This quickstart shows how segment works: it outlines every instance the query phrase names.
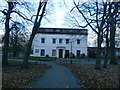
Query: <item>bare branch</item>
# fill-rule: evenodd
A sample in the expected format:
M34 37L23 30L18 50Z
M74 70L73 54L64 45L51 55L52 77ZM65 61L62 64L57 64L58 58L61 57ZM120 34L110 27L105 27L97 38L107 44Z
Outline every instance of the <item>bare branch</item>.
M99 33L95 30L97 29L94 29L90 23L91 22L88 22L87 18L85 16L82 12L78 7L78 4L77 6L74 0L74 4L77 9L81 14L84 18L87 23L92 29L94 32L98 34Z
M17 14L25 20L32 22L33 22L33 21L22 15L21 12L18 12L13 10L12 13L16 13Z

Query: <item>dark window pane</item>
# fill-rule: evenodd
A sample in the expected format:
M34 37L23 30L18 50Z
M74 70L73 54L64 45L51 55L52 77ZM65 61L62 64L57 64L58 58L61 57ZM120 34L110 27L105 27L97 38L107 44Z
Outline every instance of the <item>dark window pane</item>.
M77 44L80 44L80 39L77 39Z
M66 39L66 44L69 44L69 39Z
M52 56L56 56L56 50L52 50Z
M69 58L69 50L65 50L65 58Z
M63 39L59 39L59 43L62 43Z
M77 51L77 56L80 56L80 52L82 51L78 50Z
M56 39L52 39L52 43L56 43Z
M41 49L41 56L45 56L45 49Z
M45 38L41 38L41 43L45 43Z
M39 49L35 49L35 53L39 53Z

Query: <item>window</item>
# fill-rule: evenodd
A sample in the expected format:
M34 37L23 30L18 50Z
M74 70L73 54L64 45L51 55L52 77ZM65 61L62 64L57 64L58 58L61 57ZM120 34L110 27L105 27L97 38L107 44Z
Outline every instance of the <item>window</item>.
M56 43L56 39L52 39L52 43Z
M59 43L62 43L63 39L59 39Z
M77 39L77 44L80 44L80 39Z
M39 53L39 49L35 49L35 53Z
M66 39L66 44L69 44L69 39Z
M45 43L45 38L41 38L41 43Z
M41 49L41 56L45 56L45 49Z
M69 58L69 50L65 50L65 58Z
M77 56L80 56L80 52L82 51L78 50L77 51Z
M56 56L56 50L52 50L52 56Z

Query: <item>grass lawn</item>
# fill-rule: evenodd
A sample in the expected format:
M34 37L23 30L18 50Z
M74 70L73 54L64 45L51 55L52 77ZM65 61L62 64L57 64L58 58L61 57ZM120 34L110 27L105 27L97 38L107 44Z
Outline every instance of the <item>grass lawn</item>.
M2 87L5 88L24 88L34 80L43 75L44 72L49 68L51 67L44 64L39 64L35 65L35 63L31 63L29 64L29 68L24 69L22 68L21 67L21 63L23 62L15 61L10 61L9 59L9 66L3 67L2 68Z
M73 64L72 65L68 64L70 65L65 65L75 74L82 84L84 88L96 88L100 89L107 88L120 88L120 73L119 69L120 71L120 66L118 65L108 65L108 68L106 69L101 68L103 69L101 70L95 70L94 67L96 65L81 64L77 65Z
M46 61L53 61L57 60L57 58L49 57L35 57L31 56L30 55L29 60L33 60ZM18 60L22 59L23 61L24 57L10 57L10 59L14 59Z

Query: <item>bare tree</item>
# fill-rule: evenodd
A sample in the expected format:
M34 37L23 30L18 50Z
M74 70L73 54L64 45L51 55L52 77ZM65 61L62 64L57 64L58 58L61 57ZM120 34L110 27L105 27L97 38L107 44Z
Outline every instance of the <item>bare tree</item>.
M26 43L28 42L28 38L30 33L29 30L26 29L24 25L18 22L13 22L10 29L10 36L9 41L10 39L9 44L10 46L9 53L12 53L12 56L15 57L19 56L19 54L24 52L24 48L26 47Z
M104 63L104 67L107 67L107 63L109 48L109 41L108 36L109 38L109 33L111 33L110 36L111 36L110 43L111 43L110 47L113 47L110 50L110 52L115 52L114 49L115 51L114 45L114 41L115 31L116 27L114 27L117 20L115 18L119 16L118 11L119 6L119 2L110 2L112 1L106 2L102 1L100 2L97 0L96 0L92 2L82 2L82 3L78 1L78 3L77 3L73 0L73 2L75 6L76 7L73 7L71 11L73 12L75 9L75 8L77 9L79 13L76 14L80 16L79 17L78 19L78 17L77 16L77 20L75 16L72 16L72 19L74 19L74 22L73 23L79 27L84 28L89 26L97 35L97 57L96 64L95 68L98 69L102 68L101 67L101 63L100 65L101 61L100 59L101 55L101 45L103 41L103 37L105 34L106 40L106 54ZM84 18L84 22L86 23L85 25L81 25L81 23L79 23L79 19L83 18ZM116 62L114 57L115 57L115 55L111 53L111 58L112 56L111 60ZM74 23L75 21L76 23Z
M110 25L110 64L117 64L117 61L115 57L116 56L115 51L115 37L116 29L116 25L118 21L118 17L120 16L119 7L120 9L120 1L118 2L109 2L109 13L108 11L109 17L109 22L108 22Z
M101 7L100 5L101 3L98 3L98 1L89 3L86 2L81 4L78 3L77 5L75 1L74 0L75 9L76 7L78 11L84 19L86 23L87 24L83 27L85 27L89 26L97 35L97 42L98 40L97 45L98 45L97 48L97 58L95 68L97 69L101 69L101 62L100 58L101 52L101 45L103 41L103 34L104 26L106 18L107 3L102 3L102 5ZM74 9L73 7L72 11Z
M18 15L24 19L27 20L32 21L28 19L25 15L25 14L22 13L17 9L16 8L17 5L24 5L26 9L27 8L28 10L28 4L27 6L26 2L20 2L16 0L17 1L12 1L8 0L6 1L8 6L7 9L0 10L0 12L2 12L5 17L5 32L3 42L4 44L2 50L3 50L2 59L2 64L4 65L8 65L8 57L9 43L10 29L10 21L12 17L11 16L12 13L14 13Z
M9 43L9 35L10 31L9 26L10 20L10 16L12 12L13 8L14 8L16 3L14 2L7 2L8 4L8 10L4 9L6 10L0 11L6 16L5 25L5 29L4 42L3 50L2 61L3 66L4 65L8 65L8 57Z
M32 29L32 35L31 33L30 38L27 44L27 49L26 47L25 55L23 63L23 67L27 67L28 63L28 61L29 57L32 44L34 38L36 33L39 28L41 24L41 22L46 10L46 7L48 0L40 0L39 5L37 11L36 17L35 18L34 25Z

